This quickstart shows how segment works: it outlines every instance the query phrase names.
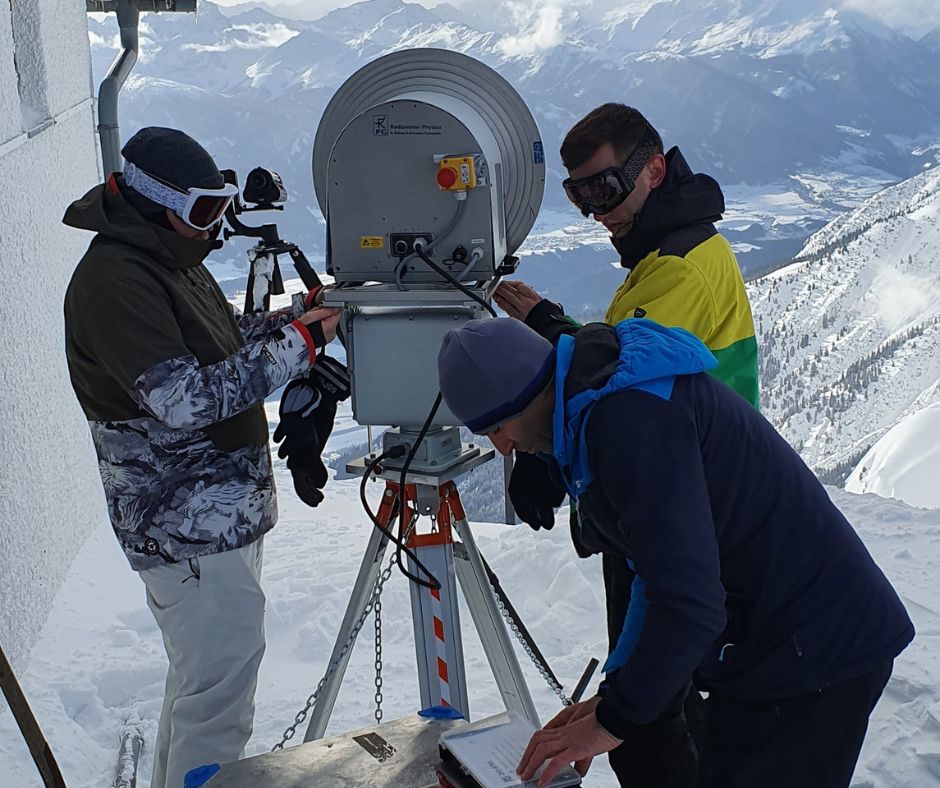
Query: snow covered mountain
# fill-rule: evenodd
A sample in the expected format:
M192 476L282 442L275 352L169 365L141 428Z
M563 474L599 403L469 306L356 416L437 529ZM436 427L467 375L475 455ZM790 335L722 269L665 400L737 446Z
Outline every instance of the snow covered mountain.
M181 14L143 16L140 62L121 101L125 133L145 124L178 125L202 140L219 159L244 171L259 163L282 172L293 202L278 219L284 237L297 241L314 260L321 254L325 227L313 199L310 175L311 146L321 111L340 83L368 60L404 46L439 46L466 52L492 65L519 89L538 118L549 158L549 183L540 219L523 249L522 277L577 315L600 314L624 273L610 264L615 256L597 224L581 221L561 195L557 144L567 128L588 108L610 99L624 100L646 109L669 142L679 142L695 165L718 176L727 192L728 212L720 228L733 241L746 272L792 258L803 246L805 262L753 286L761 341L765 411L824 478L840 483L874 442L902 416L937 398L937 226L939 167L881 193L881 189L940 160L940 37L929 33L918 41L828 0L676 0L627 2L601 19L560 5L547 33L516 7L489 4L481 14L442 5L432 10L400 0L367 0L311 21L281 17L257 4L222 10L203 0L197 20ZM88 21L98 79L115 53L114 17ZM234 292L245 272L244 243L232 242L214 259L214 273Z
M895 498L914 506L940 509L940 489L936 483L940 476L940 403L936 402L902 419L893 427L866 453L850 476L846 484L846 491L857 493L872 493L889 498Z
M800 261L749 285L761 354L762 408L768 417L825 481L841 484L873 444L901 419L940 401L940 169L929 171L885 190L814 235L801 252Z
M281 172L294 202L280 222L284 236L301 244L312 258L323 252L323 226L311 192L310 161L313 136L324 106L340 83L370 59L403 47L429 46L453 49L477 57L500 71L523 94L541 126L549 168L545 207L577 222L558 185L563 172L556 150L566 130L591 107L614 99L644 108L669 144L679 143L694 166L720 178L729 200L727 230L746 268L791 258L812 231L884 186L910 176L940 156L940 53L927 37L918 42L853 11L833 10L828 0L677 0L631 3L601 20L571 9L559 11L539 28L533 17L496 3L463 11L444 4L432 10L399 0L368 0L309 21L280 17L254 3L240 11L201 0L198 18L183 14L145 15L142 19L141 58L121 100L122 124L126 133L142 125L162 123L181 127L200 139L219 159L244 171L259 163ZM116 26L112 15L88 19L97 81L103 76L116 51ZM233 249L227 264L230 274L244 271L241 256Z

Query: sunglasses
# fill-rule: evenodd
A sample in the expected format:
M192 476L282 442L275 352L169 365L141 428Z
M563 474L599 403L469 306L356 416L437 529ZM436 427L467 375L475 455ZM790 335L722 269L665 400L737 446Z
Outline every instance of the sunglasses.
M123 174L125 184L142 195L162 206L171 209L189 226L201 231L208 230L220 221L238 192L237 186L233 184L224 184L220 189L191 188L187 190L182 190L139 168L126 161Z
M659 136L651 127L647 127L646 135L622 165L606 168L583 178L578 179L566 178L562 184L568 198L581 212L584 216L608 214L624 202L635 188L637 180L650 158L662 146Z

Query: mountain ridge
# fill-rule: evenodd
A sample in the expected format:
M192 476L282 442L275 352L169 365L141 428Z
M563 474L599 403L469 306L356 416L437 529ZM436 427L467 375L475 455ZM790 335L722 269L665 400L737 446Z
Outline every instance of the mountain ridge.
M826 482L841 484L875 442L902 419L940 400L940 169L932 169L881 192L820 230L807 241L796 263L749 284L761 356L762 406L766 415Z

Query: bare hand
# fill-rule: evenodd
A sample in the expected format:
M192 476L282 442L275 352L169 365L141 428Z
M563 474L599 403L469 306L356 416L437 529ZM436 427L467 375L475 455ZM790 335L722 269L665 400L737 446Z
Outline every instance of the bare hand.
M314 323L319 323L324 335L327 344L333 340L336 336L337 329L342 313L341 309L317 307L306 312L298 320L308 326Z
M494 299L499 307L512 317L524 321L534 306L544 299L523 281L507 280L501 283L494 293Z
M597 721L594 711L600 699L596 697L589 700L564 709L540 731L534 734L516 770L524 780L531 780L544 762L548 763L538 782L539 788L546 786L566 765L574 763L575 768L582 776L586 774L594 757L618 747L622 741L606 731Z
M567 706L563 709L543 727L543 730L549 730L558 728L577 721L586 716L593 715L600 698L596 696L585 701Z

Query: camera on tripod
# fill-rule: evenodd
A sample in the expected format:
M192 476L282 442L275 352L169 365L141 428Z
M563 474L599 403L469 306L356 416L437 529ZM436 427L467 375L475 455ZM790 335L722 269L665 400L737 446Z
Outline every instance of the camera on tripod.
M281 239L276 223L269 223L259 226L247 225L238 217L242 214L263 211L282 211L288 197L282 178L274 171L258 166L249 172L241 197L236 196L225 215L226 225L222 233L225 240L235 237L257 238L258 242L247 251L249 270L244 312L269 309L271 295L279 295L285 292L278 256L285 254L289 256L299 276L308 290L321 286L321 281L301 249L295 244ZM221 170L225 182L239 187L238 175L234 169Z
M282 180L278 173L259 166L250 171L247 177L242 196L244 202L254 206L251 210L282 210L288 196Z
M236 216L242 213L260 211L283 210L288 199L288 195L281 176L276 172L258 165L250 171L240 195L233 202L234 212ZM223 181L240 188L238 173L233 169L222 169ZM225 236L245 235L240 229L232 228Z

